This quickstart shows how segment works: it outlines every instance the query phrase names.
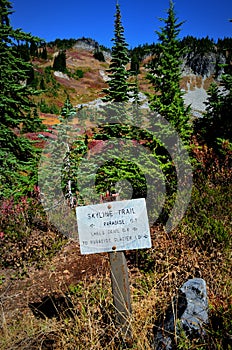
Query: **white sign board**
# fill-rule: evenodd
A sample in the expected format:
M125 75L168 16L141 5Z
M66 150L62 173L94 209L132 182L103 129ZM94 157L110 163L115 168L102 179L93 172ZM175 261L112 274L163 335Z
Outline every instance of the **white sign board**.
M146 207L146 203L144 198L130 200L109 202L101 204L77 207L76 212L80 245L81 254L89 254L96 253L117 251L137 249L150 248L151 244L150 232Z

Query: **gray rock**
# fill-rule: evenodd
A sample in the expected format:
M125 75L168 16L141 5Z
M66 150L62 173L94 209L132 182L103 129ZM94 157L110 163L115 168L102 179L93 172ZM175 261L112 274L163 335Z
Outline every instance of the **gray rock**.
M90 38L79 38L81 39L77 39L76 42L73 47L79 49L81 49L89 51L94 52L95 49L99 49L100 47L99 43L96 41ZM112 58L111 54L111 50L106 48L103 48L102 51L105 59L110 59Z
M176 340L178 343L178 337L181 331L184 331L186 336L190 339L202 338L205 335L203 327L208 321L208 303L206 285L205 280L198 278L193 278L195 279L188 280L180 289L177 295L170 306L167 310L162 321L160 320L159 325L154 327L155 334L154 349L159 350L171 350L175 348Z
M208 302L207 295L206 284L204 280L200 278L194 278L196 279L189 280L180 288L181 292L185 294L187 302L187 306L184 312L181 317L181 325L185 332L189 334L193 334L202 335L202 326L208 322Z
M224 72L222 65L226 63L226 58L223 54L215 52L206 53L204 54L192 52L190 52L183 58L183 62L182 66L184 75L187 74L192 73L197 75L201 75L203 77L216 76L216 78L220 77Z
M75 44L74 47L75 48L80 48L88 51L92 51L96 48L99 47L99 43L96 41L90 38L86 38L82 37L84 38L77 39Z

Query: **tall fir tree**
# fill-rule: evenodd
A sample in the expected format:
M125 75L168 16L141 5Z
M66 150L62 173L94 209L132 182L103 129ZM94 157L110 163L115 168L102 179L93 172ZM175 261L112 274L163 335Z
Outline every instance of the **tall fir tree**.
M128 101L129 97L128 93L129 89L127 80L128 78L128 72L126 66L129 61L128 51L127 47L128 45L126 42L124 35L124 28L122 24L121 17L121 13L119 4L116 5L115 24L114 31L115 35L112 40L114 44L112 48L112 58L108 72L109 72L109 88L103 90L107 94L105 98L106 101L117 102L124 102Z
M54 70L59 71L65 73L66 71L66 51L64 50L60 51L59 51L58 55L54 58L53 68Z
M180 28L183 22L177 23L178 20L174 10L174 5L172 1L170 1L170 5L167 13L168 15L166 19L160 18L165 24L161 31L157 31L158 37L160 42L156 48L154 55L155 56L150 65L150 70L148 76L149 81L152 83L155 93L150 95L150 105L151 109L161 114L169 122L174 126L181 137L186 141L189 139L191 128L189 121L190 115L190 108L184 106L183 93L180 88L181 70L181 58L184 52L180 46L178 36L180 32Z
M130 68L131 74L135 74L135 75L139 74L140 64L139 59L135 51L134 53L132 53L130 65Z
M232 120L231 116L232 112L232 74L225 74L222 78L221 84L221 88L218 87L216 83L212 83L208 91L209 96L206 105L206 111L203 116L203 118L200 118L195 121L195 130L197 134L201 136L202 141L206 142L208 146L213 147L216 151L220 151L220 143L222 140L226 140L232 143Z
M111 103L104 106L101 114L107 116L103 123L104 125L100 131L99 135L95 137L102 140L107 140L113 138L124 137L122 136L128 137L131 132L131 127L125 123L127 117L127 111L124 104L130 99L130 85L128 81L130 73L127 69L127 65L130 61L126 40L124 36L124 28L122 24L120 6L117 2L116 9L114 27L114 34L112 50L112 57L109 69L109 88L102 91L106 93L106 95L103 100ZM121 176L125 177L127 171L127 178L131 181L137 178L138 172L135 165L123 159L117 159L117 157L112 156L112 160L103 166L96 181L98 190L103 193L107 191L111 192L114 191L115 183L119 180ZM115 141L115 147L117 150L117 141Z
M231 116L232 112L232 67L230 59L231 55L231 50L229 49L227 53L227 61L228 63L223 66L225 73L221 76L221 84L220 89L216 82L212 83L208 91L209 96L206 102L206 111L202 118L197 119L194 124L196 133L201 137L202 141L207 143L208 146L213 147L215 151L221 153L221 147L224 141L229 142L230 143L229 148L231 148L232 138L232 120ZM218 46L227 47L229 48L231 43L231 38L225 38L222 42L218 41Z
M67 97L62 108L61 109L61 116L65 119L66 119L73 116L77 113L76 109L74 108L70 100L69 96L67 96Z
M35 175L33 164L35 157L35 152L30 141L23 137L21 133L25 126L28 130L28 125L27 120L30 113L30 123L32 130L29 131L34 131L34 125L39 129L39 123L42 127L42 121L32 111L34 104L31 97L37 92L26 83L32 67L19 53L18 46L25 43L29 43L40 40L18 29L15 30L11 27L9 17L13 13L11 3L7 0L0 0L0 198L12 194L23 192L23 189L29 188L33 181L31 177Z
M47 60L47 49L45 45L42 49L42 52L40 53L40 57L45 60Z

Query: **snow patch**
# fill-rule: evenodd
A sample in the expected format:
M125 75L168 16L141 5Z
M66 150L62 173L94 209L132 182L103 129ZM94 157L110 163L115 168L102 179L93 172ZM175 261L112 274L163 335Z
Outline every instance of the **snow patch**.
M106 74L104 70L99 70L99 73L102 78L105 82L109 81L110 79L107 74Z
M201 87L202 88L195 88L194 90L190 90L186 93L185 93L183 97L186 105L191 105L191 108L195 110L202 111L202 112L205 111L206 107L204 103L207 100L208 96L208 95L205 89Z
M67 74L63 73L59 71L55 71L54 74L55 76L61 78L65 79L70 80L70 79Z
M85 107L93 108L97 108L97 109L107 104L105 103L107 102L103 102L100 98L95 100L94 100L87 103L82 104L78 104L75 108L79 109Z

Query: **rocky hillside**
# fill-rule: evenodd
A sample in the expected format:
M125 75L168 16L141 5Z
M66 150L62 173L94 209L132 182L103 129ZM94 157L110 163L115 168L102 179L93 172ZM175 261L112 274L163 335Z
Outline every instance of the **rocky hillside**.
M45 91L38 97L36 102L39 103L41 113L47 113L58 114L67 96L69 96L72 104L76 106L87 103L103 96L102 89L107 87L107 70L111 59L110 50L99 45L95 40L83 38L76 40L58 40L47 45L47 58L45 59L35 57L33 60L34 72L33 84L36 84L38 88L42 88ZM207 100L207 90L212 82L216 79L218 82L223 71L222 67L226 62L226 56L221 53L213 52L202 53L191 51L184 58L182 69L183 73L181 84L182 89L186 92L184 97L187 104L191 104L194 115L199 115L205 108L204 102ZM140 61L140 72L138 77L140 92L145 93L151 91L151 87L145 77L147 72L146 64L150 61L151 54L146 54ZM60 52L65 49L66 58L66 72L61 72L53 69L54 60ZM101 60L97 54L101 53ZM130 69L130 64L127 68Z

